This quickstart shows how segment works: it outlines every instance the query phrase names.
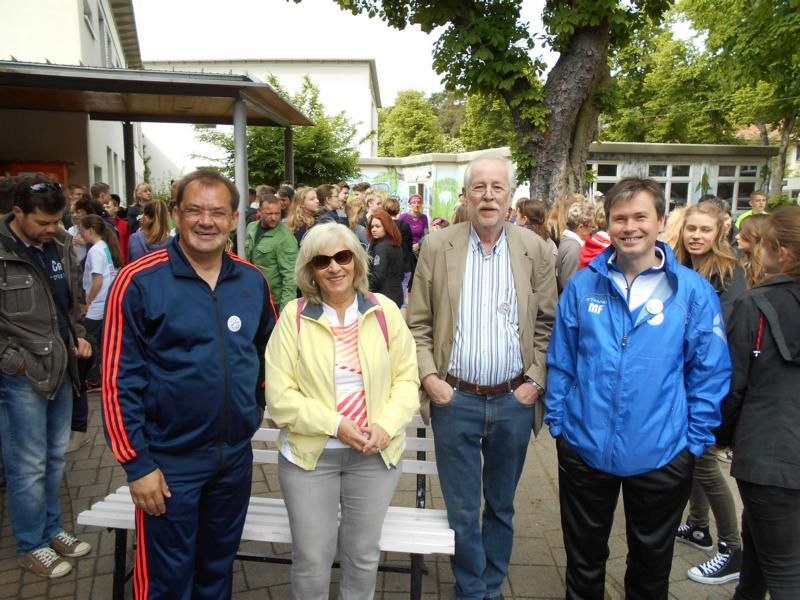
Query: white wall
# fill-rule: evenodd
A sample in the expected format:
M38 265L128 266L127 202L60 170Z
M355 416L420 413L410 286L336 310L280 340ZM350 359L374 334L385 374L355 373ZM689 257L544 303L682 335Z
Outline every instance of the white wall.
M377 156L377 136L368 137L372 131L377 132L378 121L377 107L374 101L370 75L370 66L368 62L331 61L327 62L277 62L252 60L248 61L202 61L146 62L145 66L152 69L200 72L246 74L265 81L270 74L274 74L284 89L291 94L299 90L305 74L320 88L320 99L328 114L344 112L357 128L356 140L367 138L358 147L360 156L369 157Z
M0 59L32 62L103 67L124 67L124 57L108 0L0 0ZM32 155L31 149L25 145L34 139L40 147L34 152L44 160L68 160L76 163L74 177L77 182L90 184L96 180L96 166L104 180L124 198L124 149L121 123L115 122L88 121L88 127L83 127L83 139L78 138L74 126L64 130L51 129L41 136L32 137L30 133L21 137L6 136L5 153L24 159ZM135 167L138 182L143 177L144 165L141 154L141 133L139 125L134 125ZM33 123L37 121L60 124L73 122L38 112L29 121ZM73 143L73 147L41 141L47 137L61 137ZM74 148L89 152L87 156L76 160Z
M168 190L170 185L171 181L180 179L186 173L192 170L192 168L184 168L175 163L162 149L157 141L144 134L144 154L150 158L149 165L151 175L150 180L155 192ZM146 129L151 127L155 124L144 124ZM137 177L137 181L141 181L141 177Z
M48 60L56 64L64 64L77 65L82 58L81 41L82 0L31 0L23 2L16 0L0 0L0 59L33 62L44 62Z

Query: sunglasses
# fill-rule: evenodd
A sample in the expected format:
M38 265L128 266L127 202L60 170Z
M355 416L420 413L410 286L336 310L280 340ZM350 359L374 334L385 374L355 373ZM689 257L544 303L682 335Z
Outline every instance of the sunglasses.
M318 270L326 269L330 264L333 259L338 265L343 266L350 264L353 259L353 252L349 250L343 250L336 253L332 256L324 255L316 255L311 259L311 263L314 268Z
M30 191L35 192L44 192L46 191L57 192L62 190L62 188L59 184L55 183L37 183L29 187Z

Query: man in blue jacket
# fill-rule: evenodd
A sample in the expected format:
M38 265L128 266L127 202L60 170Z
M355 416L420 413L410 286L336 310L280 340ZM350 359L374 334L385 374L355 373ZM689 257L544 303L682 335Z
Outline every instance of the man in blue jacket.
M178 234L166 247L121 270L108 296L103 354L103 405L106 440L127 473L136 512L137 547L133 580L135 598L144 600L186 598L218 600L232 597L232 565L240 540L250 496L252 464L251 438L261 422L264 408L264 351L276 318L266 280L256 267L225 251L228 236L238 223L238 191L228 179L214 172L196 171L179 181L173 214Z
M719 301L712 287L697 273L676 263L674 253L656 238L664 226L665 200L661 187L654 181L631 178L620 181L606 194L605 206L612 245L573 277L561 297L547 359L548 373L546 422L557 441L561 516L567 559L566 586L568 599L603 600L606 562L609 554L607 542L621 486L625 507L628 548L625 598L654 600L667 599L675 532L690 492L695 458L714 442L712 431L720 422L720 405L729 388L731 366Z

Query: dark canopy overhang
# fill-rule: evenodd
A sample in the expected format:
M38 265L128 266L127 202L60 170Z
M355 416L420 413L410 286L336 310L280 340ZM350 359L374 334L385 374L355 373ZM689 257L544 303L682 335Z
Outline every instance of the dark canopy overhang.
M14 109L83 112L95 120L212 124L233 124L234 103L239 99L245 102L247 124L285 127L315 124L294 106L285 100L268 84L255 81L246 76L131 69L114 69L0 61L0 109Z
M240 213L245 214L248 196L246 125L276 126L284 129L286 178L293 179L292 126L306 126L315 124L267 84L243 75L227 75L134 69L115 69L6 61L0 61L0 110L32 110L86 113L92 120L122 121L125 152L126 198L133 195L134 173L132 122L151 122L213 124L230 124L234 126L235 177L240 196ZM239 254L244 255L244 219L240 219L237 229Z

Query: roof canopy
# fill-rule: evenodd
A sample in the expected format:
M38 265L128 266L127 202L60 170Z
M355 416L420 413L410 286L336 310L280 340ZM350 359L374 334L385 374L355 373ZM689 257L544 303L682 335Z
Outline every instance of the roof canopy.
M202 74L131 69L114 69L0 61L0 109L15 109L81 112L88 113L91 119L98 120L211 124L233 124L234 102L241 100L245 102L247 124L279 127L314 125L311 121L293 105L285 100L269 85L241 75Z

